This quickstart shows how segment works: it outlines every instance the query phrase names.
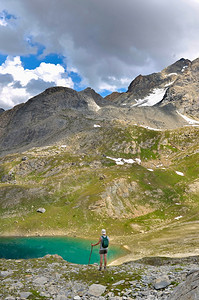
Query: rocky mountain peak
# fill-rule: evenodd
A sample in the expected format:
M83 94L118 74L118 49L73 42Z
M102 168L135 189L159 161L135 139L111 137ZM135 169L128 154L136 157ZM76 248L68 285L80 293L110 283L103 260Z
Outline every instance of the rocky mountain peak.
M83 98L88 97L89 97L93 99L96 103L100 105L103 101L103 97L97 93L96 94L95 90L89 87L87 87L87 88L83 90L80 92L77 93L80 95L85 97Z
M182 58L164 69L160 72L150 74L145 76L141 75L137 76L130 84L126 93L120 94L117 96L112 94L105 98L112 99L112 102L120 106L131 107L155 106L165 106L169 104L172 104L174 108L189 117L193 117L199 120L199 99L198 95L199 85L199 58L198 58L191 62L189 59Z
M69 88L60 86L56 86L54 87L50 87L48 88L43 92L40 94L47 95L48 95L59 92L65 92L66 90L69 91L73 92L73 90Z
M177 61L171 65L164 69L163 70L162 72L167 74L178 73L176 74L181 74L182 71L183 73L185 69L191 65L191 61L187 59L181 58L181 59Z
M131 83L128 88L128 93L133 93L137 98L142 97L142 96L147 94L150 90L154 88L158 85L161 84L162 79L160 73L155 73L148 75L144 76L140 75L135 78Z

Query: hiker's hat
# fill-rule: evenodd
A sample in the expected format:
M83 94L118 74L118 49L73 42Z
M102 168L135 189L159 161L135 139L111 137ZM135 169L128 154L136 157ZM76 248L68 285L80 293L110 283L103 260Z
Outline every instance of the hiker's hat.
M104 229L102 229L102 235L105 235L106 234L106 230Z

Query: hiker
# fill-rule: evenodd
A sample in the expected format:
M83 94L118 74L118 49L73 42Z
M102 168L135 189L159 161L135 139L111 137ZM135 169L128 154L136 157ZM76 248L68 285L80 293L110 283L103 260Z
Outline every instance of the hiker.
M92 248L94 246L96 246L100 244L100 248L99 252L100 256L100 264L99 271L103 270L102 269L103 259L104 256L104 270L106 270L107 260L107 255L109 243L109 238L106 234L106 230L104 229L102 229L102 236L100 236L99 241L95 244L93 244L91 243Z

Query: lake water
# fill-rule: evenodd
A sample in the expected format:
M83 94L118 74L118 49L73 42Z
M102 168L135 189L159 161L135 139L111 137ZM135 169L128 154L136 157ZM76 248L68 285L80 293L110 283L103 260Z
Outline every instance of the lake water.
M88 264L91 248L91 242L96 243L97 240L90 241L76 238L60 237L0 237L0 258L11 259L22 259L37 258L45 256L47 254L56 254L60 255L63 259L69 262L80 264ZM112 246L110 245L108 253L108 262L112 261L119 257L128 253L120 247ZM94 246L92 253L90 263L94 263L99 262L99 246Z

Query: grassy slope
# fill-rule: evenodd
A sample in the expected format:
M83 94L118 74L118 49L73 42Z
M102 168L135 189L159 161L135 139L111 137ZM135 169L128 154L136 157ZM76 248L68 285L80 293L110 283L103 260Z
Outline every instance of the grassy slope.
M33 149L23 154L9 155L1 159L0 176L11 174L9 179L5 182L0 183L0 213L1 217L0 234L34 235L41 234L62 234L93 237L99 234L99 228L105 227L116 242L128 245L133 250L135 255L142 247L146 254L153 254L158 251L154 245L158 245L158 249L166 253L174 247L173 239L185 239L185 235L189 234L195 238L199 209L197 192L189 192L189 185L198 179L199 170L197 144L199 134L197 128L186 128L173 131L157 132L135 126L123 127L118 123L105 128L101 127L86 133L82 133L74 137L72 143L66 149L59 146L54 146L41 149ZM141 158L141 165L135 164L116 165L114 161L110 160L105 156L128 158ZM43 214L35 212L40 207L44 207L47 211ZM191 222L195 222L195 228L189 230ZM160 241L161 237L166 243L164 248ZM185 176L178 175L175 171L183 172ZM196 247L198 242L196 239L192 246ZM23 156L27 156L27 160L21 161ZM179 216L183 216L178 221L174 218ZM109 204L108 196L112 197ZM188 246L185 242L185 252ZM175 247L177 253L180 247ZM153 172L148 170L153 168Z

